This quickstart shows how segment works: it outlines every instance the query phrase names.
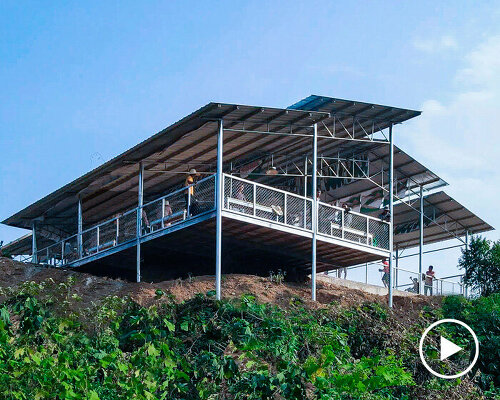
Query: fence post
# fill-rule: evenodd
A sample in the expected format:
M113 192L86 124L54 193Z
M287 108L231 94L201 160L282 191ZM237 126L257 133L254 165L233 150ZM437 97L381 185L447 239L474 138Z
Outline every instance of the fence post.
M287 195L285 192L284 199L284 223L287 224Z
M96 230L96 253L99 252L100 240L100 226L98 226Z
M162 202L161 221L161 227L163 230L164 226L165 212L165 197L162 198Z

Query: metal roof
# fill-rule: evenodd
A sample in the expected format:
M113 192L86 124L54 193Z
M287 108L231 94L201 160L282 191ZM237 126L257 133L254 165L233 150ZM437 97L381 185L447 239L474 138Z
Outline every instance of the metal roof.
M17 239L16 239L9 243L4 245L0 249L0 251L4 252L13 256L22 255L30 255L32 252L32 235L33 234L29 233ZM40 235L37 235L37 245L39 249L42 249L49 246L55 242Z
M400 108L376 104L316 95L311 95L288 107L291 109L295 109L327 112L333 115L335 114L344 117L356 117L362 119L379 121L380 127L387 127L391 124L398 124L420 115L421 111Z
M424 196L424 215L428 218L424 218L424 243L427 244L438 242L465 236L466 232L473 234L494 230L494 228L466 208L443 191ZM419 199L415 199L412 205L414 209L403 203L395 204L394 211L394 245L401 249L419 246Z
M325 126L332 117L328 112L309 110L287 109L220 103L209 103L198 110L88 173L48 195L3 221L7 225L31 229L31 221L37 217L40 231L50 230L51 237L70 235L77 231L77 211L78 195L83 198L84 229L117 213L132 208L137 204L138 162L143 160L145 167L144 186L145 202L183 184L186 172L192 167L203 173L213 173L216 167L217 119L224 119L224 169L228 171L232 162L253 159L260 156L274 154L276 164L285 160L299 162L307 154L312 155L312 124L319 122L318 154L326 156L364 152L370 154L373 165L381 165L388 160L387 144L366 141L346 142L322 137L326 131ZM400 180L410 177L418 184L439 186L445 183L441 179L401 150L396 147L395 162L396 175ZM359 114L378 118L379 124L387 125L387 116L400 122L420 113L409 110L404 118L401 109L389 107L383 112L374 104L373 112L369 113L366 103L351 102L352 106L342 105L344 112L358 110ZM364 180L340 187L338 195L344 197L373 187L373 183ZM274 178L260 176L257 180L272 184L284 178L278 176ZM263 134L270 131L291 134L286 136ZM343 133L339 132L337 137L342 137Z
M195 168L201 171L208 171L216 163L217 119L224 118L226 128L246 129L272 123L273 132L287 131L291 125L296 129L304 131L314 123L329 115L324 113L230 104L210 103L186 117L72 182L55 191L3 221L4 224L29 229L33 219L43 217L39 225L55 225L65 233L72 233L76 231L76 211L79 194L83 199L83 206L86 217L85 222L89 224L97 222L107 215L133 207L137 200L136 194L137 190L138 162L145 161L145 193L153 196L171 186L182 182L184 177L173 175L165 178L165 173L157 170L159 165L171 170ZM225 161L245 154L257 145L264 151L268 151L278 137L274 136L259 140L234 132L225 134Z

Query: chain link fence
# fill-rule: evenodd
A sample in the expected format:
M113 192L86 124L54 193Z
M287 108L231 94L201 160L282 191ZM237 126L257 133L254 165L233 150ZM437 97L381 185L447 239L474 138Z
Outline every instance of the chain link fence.
M37 263L58 266L64 265L128 242L137 239L137 230L138 222L137 217L138 209L133 209L95 226L83 231L81 235L81 249L78 235L74 235L44 249L37 251ZM144 205L140 214L140 231L142 236L184 221L195 216L214 209L215 205L215 176L210 176L194 184L193 194L188 194L187 188L183 188Z
M386 222L357 213L343 210L344 209L323 203L318 203L318 233L325 235L371 246L387 250L389 249L389 232L390 224Z
M312 230L312 201L303 197L229 175L224 175L224 207L225 209L267 220L284 224L308 230Z
M310 231L312 230L312 199L232 176L224 174L224 188L223 207L227 210ZM76 261L81 257L86 257L125 243L137 238L137 210L136 208L82 232L81 239L81 252L79 246L78 234L37 252L38 262L55 265L62 265ZM182 188L144 205L141 210L139 223L141 236L166 228L215 209L215 189L216 177L213 175L192 185L192 190ZM323 203L318 203L318 233L387 250L389 246L389 223Z

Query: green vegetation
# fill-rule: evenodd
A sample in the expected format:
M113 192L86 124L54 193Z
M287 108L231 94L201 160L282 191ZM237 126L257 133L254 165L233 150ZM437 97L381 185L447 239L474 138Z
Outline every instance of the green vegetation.
M50 280L40 284L28 282L15 289L0 288L0 399L305 399L379 399L458 398L481 399L483 394L495 396L494 384L498 384L499 297L495 296L471 302L456 298L446 300L442 309L425 308L420 311L396 314L377 303L367 303L349 309L335 305L312 309L299 299L294 299L286 309L257 303L251 294L236 300L215 301L212 292L198 295L180 305L161 290L156 291L154 304L145 308L127 298L109 297L99 304L88 307L79 306L80 300L72 288L74 282L71 278L65 283L57 284ZM484 354L473 383L459 380L445 381L434 378L421 366L416 348L420 335L427 324L444 316L462 318L476 329L486 350L488 335L496 335L496 349L492 343L491 354Z
M500 293L500 241L492 242L479 236L473 237L468 250L462 250L462 255L459 261L459 268L465 269L464 282L483 296L487 296L494 293Z

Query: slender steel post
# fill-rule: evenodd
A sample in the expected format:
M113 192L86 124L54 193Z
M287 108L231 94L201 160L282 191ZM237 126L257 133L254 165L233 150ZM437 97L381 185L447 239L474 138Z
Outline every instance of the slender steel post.
M217 180L216 201L216 299L221 300L221 274L222 252L222 217L223 195L223 122L222 118L218 123L217 152L217 175L216 182Z
M78 254L79 258L83 258L83 242L82 237L83 225L82 204L82 200L80 196L78 198L78 214L77 218L78 220L77 224L78 234L77 238L78 250Z
M465 248L467 252L469 249L469 231L466 231L465 244ZM463 284L464 295L466 299L468 296L468 289L466 284L464 283ZM467 274L467 271L466 272Z
M304 171L304 197L307 197L307 187L308 169L308 159L307 154L305 158Z
M141 283L141 248L140 239L142 231L142 218L143 196L143 184L144 166L141 161L139 164L138 198L137 219L136 236L137 240L136 249L137 250L136 257L136 281Z
M395 255L395 286L396 290L398 287L399 281L398 283L399 277L399 250L397 245L396 244Z
M32 222L32 263L37 263L38 261L37 254L37 250L36 231L36 222L34 219Z
M393 129L392 122L389 127L389 150L390 154L389 177L389 213L390 217L389 238L389 249L390 253L389 262L389 278L388 301L388 306L391 307L393 306L393 233L394 209L393 211L394 189L394 152Z
M422 280L423 266L423 256L424 234L424 204L423 187L421 184L419 194L419 203L420 207L419 214L420 218L419 227L419 272L418 281L420 282L419 287L419 294L424 294L424 281Z
M365 263L365 282L367 285L368 281L368 263Z
M316 302L316 282L317 242L318 218L318 212L317 189L317 124L313 124L313 165L312 178L313 214L313 228L312 251L312 267L311 272L312 294L312 300Z

